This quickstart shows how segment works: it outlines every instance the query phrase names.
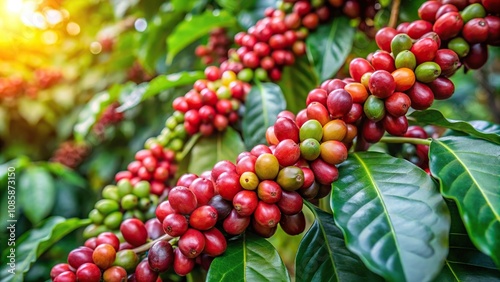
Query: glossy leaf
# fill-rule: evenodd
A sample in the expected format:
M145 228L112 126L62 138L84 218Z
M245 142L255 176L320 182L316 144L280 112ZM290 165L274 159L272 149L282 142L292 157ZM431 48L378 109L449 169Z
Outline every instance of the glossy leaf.
M286 109L286 103L282 92L279 86L273 83L258 83L252 87L252 88L246 99L245 106L246 110L242 120L243 134L246 147L250 149L256 145L266 143L265 134L266 131L269 126L273 125L277 118L277 115L282 111Z
M218 4L223 8L228 11L232 13L236 13L239 11L253 7L255 4L256 0L216 0L217 4Z
M1 282L12 281L23 281L23 276L30 268L33 262L34 262L47 250L65 236L71 232L90 223L90 220L86 219L80 219L76 218L70 219L66 219L62 217L51 217L46 220L39 227L35 228L20 236L16 242L16 270L14 275L7 272L9 266L5 264L2 264L1 273ZM2 256L2 259L6 258L8 250L5 250Z
M306 107L305 101L310 90L318 86L319 82L311 65L305 55L301 57L297 58L295 64L292 66L284 68L282 78L279 83L285 97L287 105L287 109L295 113Z
M45 165L50 172L56 175L62 179L67 183L81 188L85 188L87 183L86 179L84 178L79 174L75 171L59 163L53 162L47 162L49 163L45 163Z
M500 281L500 270L497 269L491 258L477 250L471 241L461 220L457 206L452 200L447 201L450 212L452 221L449 239L450 244L450 248L448 256L444 266L439 276L434 280L435 282L448 281Z
M225 27L234 26L236 22L234 17L225 11L207 11L202 14L196 15L178 24L173 31L167 38L167 62L170 64L176 55L187 46L195 41L204 35L208 34L214 27Z
M246 233L237 239L228 241L227 250L223 255L215 258L210 267L207 277L207 281L227 282L242 281L290 281L289 275L278 253L275 249L272 244L265 239L249 233Z
M209 137L203 137L199 139L197 143L193 146L190 157L190 162L187 170L191 173L200 174L205 171L212 169L215 163L222 160L228 160L234 162L239 154L245 149L244 144L239 134L235 130L230 127L228 127L225 131Z
M348 248L360 257L368 268L390 281L429 281L437 275L443 266L448 250L448 236L450 224L449 212L432 178L419 168L405 160L392 157L386 154L374 152L351 153L348 158L339 168L340 177L333 185L331 204L336 223L343 231Z
M40 166L30 166L20 175L18 190L19 204L20 204L25 216L34 224L38 223L48 215L49 215L55 203L55 198L56 194L54 182L51 174L44 168Z
M440 180L441 192L445 197L455 200L457 204L463 221L472 241L480 251L492 257L496 264L500 267L500 220L500 146L483 140L469 137L445 137L432 141L430 148L430 168L432 175Z
M344 63L351 50L351 48L354 38L354 29L350 25L350 21L347 17L344 16L340 17L336 17L330 25L327 24L321 25L314 31L310 34L306 40L307 50L307 54L313 64L320 81L323 81L334 76Z
M430 109L425 111L417 111L413 112L410 116L416 119L417 123L423 125L434 125L443 127L457 131L463 132L495 143L500 144L500 126L484 121L467 122L465 121L453 120L445 118L442 113L436 110Z
M383 281L383 279L370 271L366 267L356 254L354 254L346 248L342 232L336 225L332 215L319 209L308 202L305 203L315 216L315 221L304 236L300 244L295 261L296 277L296 282L307 281L322 281Z

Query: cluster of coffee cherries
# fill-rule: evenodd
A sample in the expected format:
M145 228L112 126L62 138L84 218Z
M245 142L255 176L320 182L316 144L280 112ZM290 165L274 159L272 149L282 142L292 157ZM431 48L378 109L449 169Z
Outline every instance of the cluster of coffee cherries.
M170 257L168 251L168 245L172 249L164 234L161 224L155 218L148 220L145 224L139 220L134 218L125 220L120 226L120 234L124 237L120 240L118 236L111 232L103 232L96 236L90 238L85 241L84 245L73 250L68 254L67 263L62 263L55 265L52 269L50 274L52 281L61 282L86 281L92 282L105 281L157 281L157 277L151 278L150 269L158 271L161 266L168 262ZM144 250L133 249L144 244L149 241L154 243L150 248L147 256L140 262L141 254Z
M334 8L342 11L342 14L352 19L359 19L359 23L358 28L365 33L368 37L373 38L376 32L375 23L375 19L377 14L382 8L381 4L376 0L329 0L329 2Z
M195 51L195 55L201 58L202 62L207 65L214 63L219 64L227 60L228 51L231 45L231 40L227 33L226 29L218 27L214 29L210 32L208 41L207 45L199 45Z
M205 136L209 136L216 131L222 131L226 129L228 125L236 123L239 119L238 112L251 86L247 83L239 80L234 72L229 70L223 71L215 66L210 66L205 69L206 79L197 80L191 90L183 96L176 98L173 102L173 106L174 110L181 113L176 113L171 121L167 120L167 128L176 128L178 124L183 121L183 126L188 135L193 135L199 132ZM172 130L165 132L168 134Z
M229 51L229 60L221 64L221 69L225 70L227 69L235 71L241 80L248 81L255 77L263 81L269 80L276 81L281 79L283 66L292 65L295 61L295 57L300 56L305 54L305 40L310 30L315 29L321 21L325 21L329 19L330 15L330 9L320 0L315 6L309 1L296 1L293 3L289 3L291 12L287 14L284 10L269 8L265 11L265 17L257 22L255 26L250 27L247 32L241 32L236 34L234 38L236 44L240 46L238 49Z
M162 222L163 229L165 233L173 238L178 237L177 247L173 253L173 268L176 274L183 276L189 273L198 262L207 269L214 257L218 256L225 252L227 245L226 240L224 235L216 225L221 222L226 217L230 210L230 204L216 195L215 186L211 179L211 173L207 172L199 176L192 174L185 174L179 178L176 187L172 188L168 196L168 200L159 204L156 210L156 215L159 222Z
M20 96L24 94L29 97L34 98L36 97L37 93L41 90L47 89L55 85L61 81L63 77L61 72L59 70L51 69L38 69L34 71L34 76L32 81L28 81L20 77L14 76L8 77L4 77L0 78L0 99L12 99Z
M94 125L92 129L92 130L99 138L103 138L106 128L108 127L116 124L123 120L124 116L124 113L122 112L117 111L117 109L120 105L120 103L119 102L115 102L110 105L106 107L106 108L101 115L98 120Z
M142 180L132 185L128 179L122 179L115 185L108 185L103 188L102 193L102 199L96 202L93 209L89 212L89 218L93 222L84 231L84 237L88 238L93 237L103 232L110 231L117 231L122 221L131 218L136 218L142 220L154 217L154 212L159 200L159 196L151 192L151 186L150 182Z
M20 77L11 76L11 77L0 78L0 98L4 98L4 99L17 97L17 96L21 95L24 91L25 84L24 80Z
M62 73L60 70L52 69L37 69L34 73L34 85L40 89L46 89L51 87L60 82L63 77Z
M61 143L54 153L50 159L51 162L55 162L60 163L66 167L74 169L87 157L90 152L90 145L83 143L78 143L74 141L67 141L62 143Z
M421 34L431 31L436 32L443 44L456 53L468 69L477 69L481 67L486 63L488 56L488 52L487 45L500 46L500 6L498 1L490 0L475 0L469 1L465 0L447 1L444 0L440 1L428 1L422 4L418 11L421 19L410 23L403 23L397 28L401 31L406 33L415 40Z

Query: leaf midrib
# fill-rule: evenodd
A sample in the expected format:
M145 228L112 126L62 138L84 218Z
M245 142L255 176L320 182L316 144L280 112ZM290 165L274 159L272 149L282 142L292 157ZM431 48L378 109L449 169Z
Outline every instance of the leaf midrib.
M353 154L365 171L368 176L370 181L375 189L374 190L376 191L377 195L380 200L381 205L384 211L384 214L387 219L391 232L391 236L393 237L397 253L398 253L398 260L399 258L401 265L402 270L403 268L403 273L405 273L401 259L400 255L401 251L395 234L395 230L392 224L392 222L382 196L378 189L378 187L375 182L365 162L360 158L358 154L355 153Z
M456 155L452 149L443 142L442 142L438 140L434 140L446 149L449 153L455 157L455 158L468 174L479 191L483 197L484 200L490 209L491 211L495 216L496 220L500 222L500 215L496 212L491 203L482 190L479 185L475 178L473 176L471 172L467 167L461 160L458 155ZM452 195L446 194L450 197Z

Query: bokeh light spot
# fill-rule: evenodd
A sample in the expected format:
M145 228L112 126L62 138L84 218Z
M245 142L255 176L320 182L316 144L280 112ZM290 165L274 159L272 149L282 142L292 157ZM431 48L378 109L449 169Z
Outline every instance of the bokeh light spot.
M147 23L145 19L144 18L140 18L136 20L134 24L135 29L139 32L141 32L145 31L147 27Z
M81 30L79 25L77 23L73 22L69 22L66 27L67 33L72 36L75 36L79 34Z
M42 33L42 39L45 44L50 45L54 44L58 41L58 37L59 38L57 33L53 31L49 30Z
M90 44L90 52L93 54L99 54L102 50L102 46L99 42L95 41Z

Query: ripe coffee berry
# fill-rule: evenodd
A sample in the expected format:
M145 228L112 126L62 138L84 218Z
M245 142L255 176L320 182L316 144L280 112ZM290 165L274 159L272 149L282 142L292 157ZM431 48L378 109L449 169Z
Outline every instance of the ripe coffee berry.
M148 260L149 266L153 271L158 272L163 272L168 270L172 264L174 259L174 254L173 249L170 243L166 241L159 241L152 245L148 252Z
M201 232L195 229L190 228L181 236L178 242L178 246L180 250L186 257L190 258L194 258L200 255L203 250L204 250L205 246L205 238Z
M188 228L188 222L185 216L175 213L167 216L163 221L162 225L165 232L167 234L173 237L182 236Z
M93 252L92 256L94 264L95 264L102 269L106 269L110 267L113 263L116 257L116 250L111 245L107 244L102 244L98 246L97 246Z
M182 186L175 186L170 192L168 196L169 201L172 208L179 213L184 214L190 214L198 205L196 196L191 190L186 187Z
M238 214L242 216L250 216L255 210L257 206L258 202L257 194L252 191L244 190L239 192L234 196L233 201L233 205Z
M281 213L277 205L273 204L268 204L262 201L261 200L258 204L253 216L254 220L261 225L269 227L275 227L279 222L281 215Z
M200 230L206 230L210 229L216 225L217 219L217 211L214 207L207 205L199 207L192 212L189 219L189 225L194 228Z
M100 281L101 276L101 272L98 266L92 263L86 263L82 265L77 269L76 274L77 281L86 282L95 282Z
M127 242L134 246L139 246L145 244L148 238L148 234L143 222L135 218L130 218L132 219L127 219L121 223L120 227L120 231Z

